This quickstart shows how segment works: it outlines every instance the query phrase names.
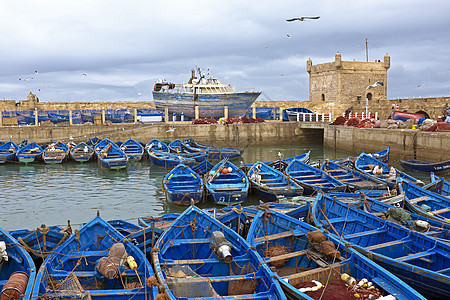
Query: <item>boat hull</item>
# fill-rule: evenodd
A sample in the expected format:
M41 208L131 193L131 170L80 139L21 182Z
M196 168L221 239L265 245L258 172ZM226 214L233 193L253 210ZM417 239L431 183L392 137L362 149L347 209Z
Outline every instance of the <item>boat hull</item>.
M198 100L194 101L194 94L181 94L159 92L153 91L153 100L157 109L168 109L169 114L182 112L186 117L195 118L195 106L198 106L199 117L219 118L224 116L224 106L228 107L228 117L237 118L245 115L250 107L261 93L259 92L232 93L228 94L198 94Z
M432 172L437 173L449 173L450 171L450 160L438 162L435 163L417 160L400 160L400 163L402 167L408 170L416 172L423 172L428 173Z

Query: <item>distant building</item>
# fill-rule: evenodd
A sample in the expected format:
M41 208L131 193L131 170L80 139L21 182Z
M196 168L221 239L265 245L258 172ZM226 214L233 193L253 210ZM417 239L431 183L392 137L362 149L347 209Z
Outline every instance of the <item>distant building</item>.
M383 61L378 60L373 62L342 61L339 51L335 56L335 62L313 65L311 59L307 59L307 71L309 74L309 101L316 102L345 102L365 100L366 96L369 100L376 99L386 99L387 83L387 71L390 67L390 56L386 54ZM379 86L366 90L368 86L373 84L378 81L383 82L384 86Z

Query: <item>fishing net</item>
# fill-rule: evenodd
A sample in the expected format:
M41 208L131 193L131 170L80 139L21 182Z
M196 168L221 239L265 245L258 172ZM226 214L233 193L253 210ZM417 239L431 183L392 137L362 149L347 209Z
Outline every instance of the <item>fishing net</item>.
M285 246L277 245L275 246L268 247L265 251L264 249L263 255L266 257L274 257L286 254L289 252ZM269 263L273 266L277 268L281 268L282 267L287 263L289 259L287 258L288 259L279 260L271 262Z
M314 230L316 231L311 231L307 233L307 239L309 244L313 246L319 246L322 242L326 240L326 238L324 234L320 231L318 230Z
M169 287L173 292L176 297L190 298L211 297L218 298L219 296L214 289L211 284L208 278L203 277L194 272L189 266L175 266L168 269L167 276L166 280Z
M257 284L257 279L246 279L244 280L236 280L230 281L228 288L228 294L229 296L233 295L237 295L252 294L255 292ZM254 273L254 270L249 262L243 266L235 265L234 269L230 270L231 275L243 275L247 274Z
M340 280L335 280L329 284L326 288L322 288L315 291L305 292L308 296L314 299L340 300L350 300L355 299L352 292L348 290L346 285L344 281ZM298 289L308 287L313 287L317 285L314 283L305 281L298 283L293 286Z
M84 291L77 277L74 273L70 273L65 279L58 281L54 280L50 275L49 278L49 288L55 290L55 293L47 293L41 297L45 300L90 300L92 299L89 291Z
M1 292L0 298L1 300L5 300L20 299L22 294L24 294L27 286L29 277L28 276L25 272L17 271L12 274L11 275L7 282L5 283Z
M118 267L123 265L126 260L127 256L128 256L124 246L122 243L115 243L110 249L109 254L108 252L108 257L104 257L100 258L98 262L96 267L99 272L104 276L109 279L115 278L119 275L119 271Z
M392 221L396 223L400 223L402 224L407 222L408 221L412 220L411 215L402 208L398 208L390 207L386 213L386 214L388 218L387 219L388 221Z
M323 241L320 245L320 252L324 254L328 259L332 259L336 258L336 259L340 257L340 252L334 248L336 247L332 241Z

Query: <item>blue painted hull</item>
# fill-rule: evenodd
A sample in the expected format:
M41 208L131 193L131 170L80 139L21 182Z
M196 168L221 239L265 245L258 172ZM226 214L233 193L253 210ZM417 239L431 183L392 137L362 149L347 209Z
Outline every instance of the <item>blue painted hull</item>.
M335 245L336 249L340 251L340 256L328 257L309 244L309 233L318 229L310 225L276 211L268 209L264 211L259 211L253 220L248 233L247 240L251 246L255 247L259 254L263 257L267 264L276 266L277 275L285 293L289 299L312 299L306 294L293 286L302 282L309 282L313 279L317 280L323 284L339 280L342 273L347 273L358 280L365 278L375 284L385 292L391 294L398 299L423 299L418 293L387 271L355 251L346 247L343 243L337 240L332 236L325 233L324 237ZM290 257L284 260L277 258L277 254L268 255L267 250L274 246L279 246L289 248ZM327 299L332 292L325 290L322 299Z
M126 154L121 150L119 148L115 143L108 139L104 139L96 144L95 150L98 160L99 165L103 168L108 169L114 169L118 170L120 169L124 169L128 167L128 158ZM102 153L106 150L106 153Z
M181 163L190 167L194 167L196 160L192 158L185 158L176 154L157 151L148 151L150 162L153 165L158 167L169 168L173 168L177 166L177 165Z
M450 160L438 162L435 163L417 160L400 160L400 163L402 167L406 169L411 171L418 172L431 173L429 172L438 173L446 173L450 172Z
M229 158L229 159L237 157L239 157L243 154L244 150L228 147L218 147L210 145L203 144L196 142L192 139L189 139L184 142L194 147L205 149L208 149L208 159L221 160L225 158Z
M127 156L130 161L139 161L142 159L144 152L144 148L141 144L136 141L132 139L129 139L123 143L120 147L121 150L125 152Z
M436 176L434 173L430 173L430 182L428 185L424 186L424 188L438 194L446 197L450 196L450 182L441 177Z
M174 168L164 177L163 182L163 189L165 197L167 202L182 206L190 206L192 202L195 204L201 201L203 196L203 181L199 174L183 164L179 164Z
M84 290L80 293L89 292L92 299L108 299L112 300L137 299L143 300L154 299L157 293L157 287L134 287L129 285L123 286L132 282L136 284L140 282L145 284L148 278L154 275L149 262L145 256L133 243L124 241L124 236L120 233L112 226L100 218L97 217L88 223L82 226L77 235L73 235L54 250L47 258L44 262L36 278L36 282L33 291L33 300L40 299L44 294L58 297L62 292L49 288L49 276L50 274L57 283L68 279L70 274L76 275ZM127 255L132 256L137 264L136 270L128 269L124 271L127 278L126 280L118 278L108 279L101 272L97 267L100 258L107 257L110 249L115 243L122 243L125 248ZM136 277L139 276L140 280Z
M318 195L312 210L312 216L315 225L328 230L355 249L403 280L409 285L428 299L449 299L450 293L448 287L450 283L450 262L448 258L450 254L450 245L446 244L424 235L404 228L398 225L374 216L329 197Z
M14 142L10 141L0 145L0 163L11 162L16 160L16 154L19 148Z
M249 189L249 182L247 177L243 171L239 169L233 164L226 159L224 159L213 167L210 172L205 177L205 184L207 199L212 202L221 205L233 205L241 203L247 200ZM223 168L231 168L233 172L224 174L221 172Z
M0 241L5 242L8 261L4 261L2 257L0 267L0 291L2 291L1 298L9 299L8 292L14 290L18 286L14 286L7 282L15 272L24 272L28 277L28 281L24 282L23 290L21 290L22 295L20 295L20 299L28 299L31 297L33 286L36 276L36 267L31 257L25 249L19 244L17 240L6 231L0 228Z
M42 157L43 149L37 143L33 142L32 142L17 151L16 155L19 162L24 163L30 163L37 162L41 161Z
M248 299L286 299L278 283L273 274L267 267L257 253L238 234L215 219L208 213L194 206L190 206L158 240L155 247L161 250L152 252L152 259L158 280L164 288L166 295L166 299L176 299L180 297L191 299L202 297L204 299ZM222 232L225 239L231 246L230 253L232 260L228 263L216 256L210 245L212 233L217 231ZM239 285L247 283L243 280L252 280L257 279L255 288L242 295L233 295L228 288L233 284ZM188 272L195 271L195 277L180 280L169 276L174 270L181 268Z
M94 152L93 148L86 143L83 142L78 144L70 150L70 156L74 161L79 162L81 163L90 161L94 156Z
M194 102L193 98L193 94L184 94L166 93L153 91L153 98L156 108L163 110L167 108L170 114L183 112L185 117L195 118L195 106L199 106L199 117L202 118L219 118L224 116L224 107L228 106L228 116L232 118L237 118L245 115L252 104L261 93L259 92L251 92L228 94L198 94L198 100Z

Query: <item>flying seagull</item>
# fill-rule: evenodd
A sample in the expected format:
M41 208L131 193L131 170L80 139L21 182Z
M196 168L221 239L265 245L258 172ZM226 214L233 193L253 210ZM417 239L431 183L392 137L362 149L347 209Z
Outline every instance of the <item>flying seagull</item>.
M175 128L172 128L166 131L167 132L174 132Z
M374 84L370 85L366 88L366 90L369 89L374 88L378 86L384 86L383 82L379 81L375 82Z
M21 80L28 81L33 79L33 77L28 77L26 78L19 78L19 80Z
M417 86L418 87L423 86L425 84L422 83Z
M305 21L307 19L319 19L320 17L321 16L317 16L313 17L299 17L288 19L285 20L289 22L296 21Z
M35 74L38 74L38 72L39 71L35 70Z
M287 36L288 38L292 38L291 37L288 33Z
M83 73L80 75L87 76L87 74L85 73Z

